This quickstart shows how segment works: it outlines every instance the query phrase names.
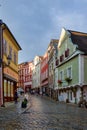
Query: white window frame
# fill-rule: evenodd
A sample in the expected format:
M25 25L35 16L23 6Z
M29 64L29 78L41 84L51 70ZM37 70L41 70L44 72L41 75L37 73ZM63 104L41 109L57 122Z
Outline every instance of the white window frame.
M64 71L62 69L59 74L60 80L64 80Z
M71 77L69 78L72 79L72 66L68 66L70 67L67 67L67 77ZM70 71L71 74L69 74L69 69L71 69L71 73Z

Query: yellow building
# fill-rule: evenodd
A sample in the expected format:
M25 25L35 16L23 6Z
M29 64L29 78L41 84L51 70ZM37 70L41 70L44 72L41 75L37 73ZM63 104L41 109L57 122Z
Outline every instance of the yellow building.
M3 47L2 52L2 71L3 75L2 78L3 76L2 81L3 79L2 83L3 85L2 84L3 99L4 101L2 102L10 101L14 100L14 92L17 87L18 79L18 51L22 49L21 48L20 46L11 32L8 27L5 23L1 22L2 34L1 43L2 41L2 49ZM9 61L10 59L10 63Z

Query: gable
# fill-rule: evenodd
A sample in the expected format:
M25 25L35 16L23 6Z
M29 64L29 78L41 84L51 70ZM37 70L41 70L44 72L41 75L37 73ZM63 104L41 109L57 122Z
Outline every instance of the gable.
M58 47L59 49L61 45L64 41L66 39L69 37L70 37L70 33L64 28L62 28L62 29L59 41Z

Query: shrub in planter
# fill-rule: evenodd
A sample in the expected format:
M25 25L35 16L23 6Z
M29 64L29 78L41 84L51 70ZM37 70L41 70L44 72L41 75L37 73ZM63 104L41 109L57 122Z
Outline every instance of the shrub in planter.
M24 108L28 107L27 106L27 102L28 102L26 98L22 101L21 107Z
M70 77L66 77L65 79L68 83L69 82L72 80Z

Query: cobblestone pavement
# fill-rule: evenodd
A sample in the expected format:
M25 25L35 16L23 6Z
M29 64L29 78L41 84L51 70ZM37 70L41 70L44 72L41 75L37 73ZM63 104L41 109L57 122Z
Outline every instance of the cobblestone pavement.
M77 106L69 104L61 103L59 103L55 101L50 100L49 98L37 96L31 96L30 101L30 108L25 111L22 113L20 113L17 105L13 105L9 107L5 108L0 108L0 130L87 130L87 109L83 108L78 108Z

